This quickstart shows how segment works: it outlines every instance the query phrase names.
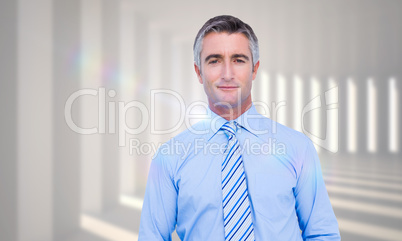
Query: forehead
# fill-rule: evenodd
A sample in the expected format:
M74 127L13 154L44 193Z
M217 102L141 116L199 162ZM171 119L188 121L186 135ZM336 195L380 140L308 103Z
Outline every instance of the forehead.
M206 35L203 40L201 55L204 56L211 54L235 54L233 53L239 54L243 54L251 57L251 52L249 46L249 40L244 34L240 33L235 33L229 34L225 32L221 33L211 32Z

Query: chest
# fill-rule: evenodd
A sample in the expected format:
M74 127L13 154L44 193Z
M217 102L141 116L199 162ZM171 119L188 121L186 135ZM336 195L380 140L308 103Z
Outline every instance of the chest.
M265 154L255 155L245 153L242 155L249 195L252 200L259 203L276 203L287 206L293 205L294 201L293 191L297 181L297 170L292 164L291 156L283 155L273 155ZM196 211L205 208L222 209L222 183L221 165L224 155L222 154L216 154L204 153L192 157L186 164L182 166L176 177L176 183L178 190L178 207L184 207L188 210L192 210Z

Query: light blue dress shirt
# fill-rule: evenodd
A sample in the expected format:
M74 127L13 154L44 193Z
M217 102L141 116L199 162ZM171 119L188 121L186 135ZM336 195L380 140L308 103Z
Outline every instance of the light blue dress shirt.
M329 200L323 179L319 160L312 142L303 134L273 121L259 114L253 106L235 120L241 127L235 134L241 145L256 241L340 240L338 224ZM139 240L171 240L171 233L175 230L182 241L224 241L221 176L221 165L228 139L220 128L227 121L210 110L210 118L199 122L161 146L152 161L150 168L140 223Z

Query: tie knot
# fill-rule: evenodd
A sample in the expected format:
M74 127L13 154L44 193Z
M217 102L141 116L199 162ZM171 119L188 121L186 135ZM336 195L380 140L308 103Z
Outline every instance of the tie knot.
M221 128L225 133L228 137L232 136L233 134L234 136L237 130L237 123L233 121L229 121L231 122L226 122Z

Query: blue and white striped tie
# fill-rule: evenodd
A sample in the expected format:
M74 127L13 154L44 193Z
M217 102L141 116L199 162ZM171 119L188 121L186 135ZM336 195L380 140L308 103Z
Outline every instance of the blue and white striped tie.
M228 137L228 144L225 153L225 157L222 163L222 182L223 204L224 221L225 237L225 241L230 240L237 241L250 240L254 240L254 230L252 220L246 180L240 146L235 134L237 130L237 123L231 122L226 122L221 128Z

